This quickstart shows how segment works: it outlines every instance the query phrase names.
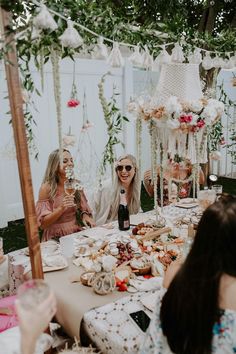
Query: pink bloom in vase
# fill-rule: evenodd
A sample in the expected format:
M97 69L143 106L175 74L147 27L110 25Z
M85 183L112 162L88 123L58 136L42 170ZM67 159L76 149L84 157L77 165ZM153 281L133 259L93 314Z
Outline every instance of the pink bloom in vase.
M187 192L186 188L182 187L179 192L179 197L182 198L186 198L188 195L188 190Z
M76 107L80 104L80 101L76 99L71 99L67 102L67 106L71 108Z
M181 115L179 118L179 122L182 123L190 123L192 120L192 115L191 114L187 115L183 114L185 115Z
M186 123L190 123L192 120L192 115L190 114L188 115L186 115Z
M204 120L200 119L197 123L197 127L200 128L202 128L205 124Z

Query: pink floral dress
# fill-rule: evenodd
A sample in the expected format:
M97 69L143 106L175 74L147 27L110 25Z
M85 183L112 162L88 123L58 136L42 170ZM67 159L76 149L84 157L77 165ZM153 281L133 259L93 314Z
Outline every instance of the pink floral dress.
M71 234L76 232L81 231L82 227L78 224L76 216L77 209L76 207L72 207L65 210L63 214L57 219L57 221L45 229L43 233L43 241L46 241L52 238L55 238ZM54 199L55 200L47 199L43 200L39 200L36 204L36 212L39 226L41 226L43 218L47 215L51 214L53 211L61 205L63 200L64 194L59 194L58 191ZM91 216L91 210L89 206L85 195L83 191L80 191L80 205L79 209L82 215L84 212Z

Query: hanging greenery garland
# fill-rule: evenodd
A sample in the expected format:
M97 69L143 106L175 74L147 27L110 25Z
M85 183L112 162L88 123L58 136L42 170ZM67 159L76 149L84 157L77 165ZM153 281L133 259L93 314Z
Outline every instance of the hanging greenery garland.
M129 122L128 118L122 115L117 105L116 97L118 94L113 85L113 93L110 101L107 101L104 94L104 85L106 76L110 74L109 72L104 74L101 79L98 85L100 102L102 106L104 117L105 122L107 127L108 140L105 146L102 157L101 165L100 169L101 175L104 175L106 171L107 165L110 165L112 178L113 180L114 167L114 163L116 159L115 149L114 149L116 145L120 144L125 147L123 142L119 137L119 135L122 131L124 122Z
M53 47L51 49L51 60L53 72L54 95L56 106L57 121L58 129L58 136L59 148L60 160L62 164L62 151L63 147L62 132L62 122L61 101L61 94L60 73L60 69L59 65L60 55L59 51Z
M136 125L136 154L138 166L139 171L141 171L141 167L142 167L141 163L142 159L142 125L142 120L141 116L138 116L135 123Z

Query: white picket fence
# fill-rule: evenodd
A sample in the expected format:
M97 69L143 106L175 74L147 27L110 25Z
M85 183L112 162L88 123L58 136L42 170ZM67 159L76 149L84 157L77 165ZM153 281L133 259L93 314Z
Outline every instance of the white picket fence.
M93 167L89 172L90 181L96 181L96 168L99 163L107 138L106 128L101 105L98 96L98 84L102 75L111 70L111 75L107 76L104 88L106 98L110 99L114 85L120 94L116 99L123 114L126 114L126 105L133 93L133 70L128 61L123 69L111 69L104 61L77 59L75 64L76 80L79 98L81 105L76 108L67 108L67 102L70 97L72 83L73 61L65 59L61 61L60 67L62 114L63 118L62 127L63 133L67 133L70 125L72 133L76 136L76 144L71 151L77 163L84 161L84 166L80 166L84 179L88 168ZM0 64L0 153L1 157L0 180L0 227L6 226L8 221L23 218L23 212L17 162L15 158L12 127L9 123L10 115L6 114L9 110L8 99L3 98L8 95L3 62ZM37 111L32 112L37 125L33 128L36 137L35 141L39 154L38 162L31 155L31 168L35 199L37 199L38 192L44 173L49 153L58 147L58 137L55 102L53 90L52 69L49 63L44 67L44 76L45 86L42 96L34 95L34 100ZM121 138L125 144L125 149L119 146L116 152L118 156L125 151L135 153L135 130L132 118L130 124L125 124ZM86 133L81 133L83 114L83 98L84 90L86 91L87 101L87 110L88 118L95 125ZM32 64L32 72L36 87L40 90L41 84L40 75ZM83 152L84 156L78 155Z
M229 149L227 148L227 144L233 143L230 139L230 131L234 126L236 129L236 109L232 106L226 105L225 110L226 114L223 115L222 119L223 131L226 143L225 146L220 146L221 160L217 162L215 160L211 164L211 168L212 172L220 176L232 178L236 178L236 164L233 163L231 155L229 153ZM218 77L218 86L223 82L223 86L228 98L236 104L236 87L233 86L232 83L233 74L236 75L236 70L232 75L232 71L222 70ZM232 148L236 151L236 145Z
M102 109L98 96L98 84L102 75L111 70L111 75L107 76L104 88L106 98L110 99L114 84L120 94L117 98L118 105L122 113L129 117L130 122L124 125L123 133L121 137L125 145L124 150L120 145L116 150L117 157L124 152L135 154L136 149L135 136L135 121L125 110L130 97L149 91L157 85L158 74L133 69L128 60L122 69L111 69L104 61L81 59L76 59L75 69L78 94L81 105L76 108L68 108L67 103L71 91L73 67L73 62L68 59L63 59L60 66L62 114L63 120L63 133L67 133L70 127L77 140L75 146L70 149L76 161L82 181L90 194L96 183L96 170L100 162L103 150L107 139L106 126L104 121ZM14 144L12 127L9 123L10 115L6 114L9 110L7 87L5 78L4 65L0 61L0 154L1 158L0 169L0 227L6 226L8 221L24 218L17 163L14 152ZM40 154L37 162L32 155L30 159L35 200L36 200L45 169L49 153L58 147L58 138L56 112L53 89L52 70L51 65L47 63L44 69L45 88L41 96L35 95L33 97L37 111L32 112L37 125L33 128L36 138L35 142ZM141 174L150 167L150 139L147 126L143 123L142 142L142 169ZM226 157L226 150L223 150L223 157L220 164L214 164L213 169L223 175L228 175L232 170L229 156ZM89 120L95 125L86 133L81 133L83 114L83 98L84 90L86 91L87 101L87 112ZM229 82L231 76L228 71L221 74L225 78L226 90L234 96L236 91ZM36 86L40 91L41 83L40 75L32 64L31 69ZM223 122L225 128L227 141L227 122Z

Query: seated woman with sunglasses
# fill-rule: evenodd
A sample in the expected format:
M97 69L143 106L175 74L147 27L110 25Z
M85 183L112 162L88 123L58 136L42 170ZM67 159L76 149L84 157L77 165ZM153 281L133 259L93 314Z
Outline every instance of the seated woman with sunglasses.
M118 215L118 209L120 201L120 191L122 188L125 189L128 206L130 214L134 214L139 212L140 206L140 181L139 174L135 157L133 155L127 154L119 158L116 163L114 180L113 185L111 181L106 181L103 185L95 194L91 204L93 210L93 214L95 219L96 225L101 225L106 223L117 219Z
M170 354L174 353L189 354L211 354L236 353L236 231L236 196L222 196L219 200L206 209L199 223L196 235L191 249L183 265L174 268L177 273L172 272L172 276L164 286L169 286L162 300L157 303L157 307L147 332L143 346L140 351L141 354L147 353L152 354L161 353Z

